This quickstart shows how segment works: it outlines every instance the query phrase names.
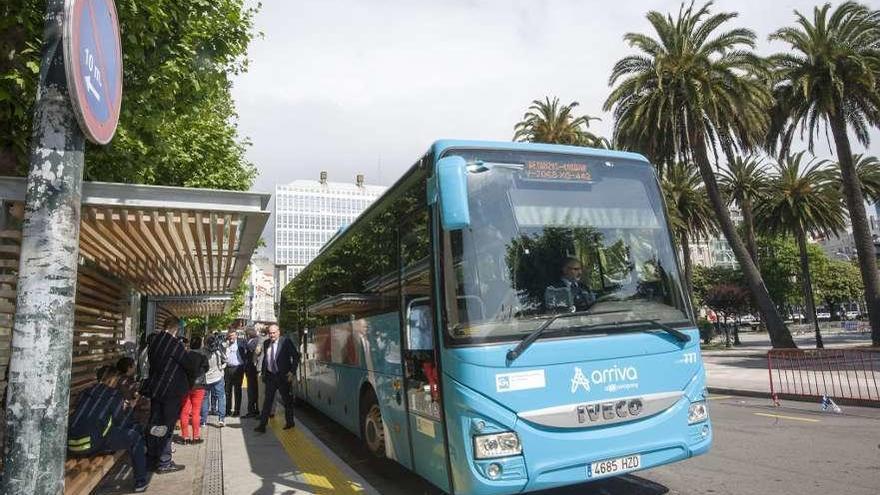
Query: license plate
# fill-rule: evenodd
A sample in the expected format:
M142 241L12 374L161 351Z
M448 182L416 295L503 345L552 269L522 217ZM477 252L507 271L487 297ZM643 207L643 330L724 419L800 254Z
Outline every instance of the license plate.
M593 462L587 466L587 479L593 479L623 473L639 469L641 462L640 455L631 455L622 457Z

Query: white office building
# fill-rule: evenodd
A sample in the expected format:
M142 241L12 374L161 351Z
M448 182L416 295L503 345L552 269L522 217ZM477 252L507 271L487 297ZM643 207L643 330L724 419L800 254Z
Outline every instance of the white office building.
M386 190L385 186L365 185L363 175L357 175L354 183L330 182L327 178L327 173L322 171L319 180L296 180L288 184L275 186L275 264L276 298L280 296L280 290L304 268L318 253L321 247L341 228L353 222L358 215Z

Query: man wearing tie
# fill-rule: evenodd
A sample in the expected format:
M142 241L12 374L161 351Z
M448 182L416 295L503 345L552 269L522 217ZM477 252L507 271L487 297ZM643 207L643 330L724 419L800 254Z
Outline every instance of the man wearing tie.
M268 331L268 338L263 344L263 361L261 369L262 379L265 384L265 393L263 405L260 416L260 423L254 430L261 433L266 432L266 427L276 392L280 393L284 407L286 423L284 429L294 428L295 424L293 406L293 400L290 383L288 376L295 374L300 360L300 355L292 341L286 338L280 339L280 330L278 324L271 324Z

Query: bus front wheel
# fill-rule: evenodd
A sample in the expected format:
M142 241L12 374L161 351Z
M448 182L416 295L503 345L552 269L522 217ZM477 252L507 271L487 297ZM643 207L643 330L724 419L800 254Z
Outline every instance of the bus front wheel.
M385 440L384 425L381 412L374 392L371 390L365 395L362 410L362 436L367 447L374 456L378 457L385 457Z

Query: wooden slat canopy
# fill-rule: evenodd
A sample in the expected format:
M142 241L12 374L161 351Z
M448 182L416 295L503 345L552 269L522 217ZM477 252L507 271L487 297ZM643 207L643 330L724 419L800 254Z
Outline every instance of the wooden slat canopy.
M167 313L178 316L195 316L220 314L226 311L228 305L231 301L232 297L216 297L206 298L198 296L192 297L154 298L157 305L157 310L160 314Z
M128 282L139 293L152 296L225 296L231 294L240 282L269 216L267 209L270 194L142 185L83 182L80 240L80 252L83 257L108 272ZM24 201L25 183L23 178L0 177L0 198L9 201ZM223 308L216 303L206 305L211 309Z

